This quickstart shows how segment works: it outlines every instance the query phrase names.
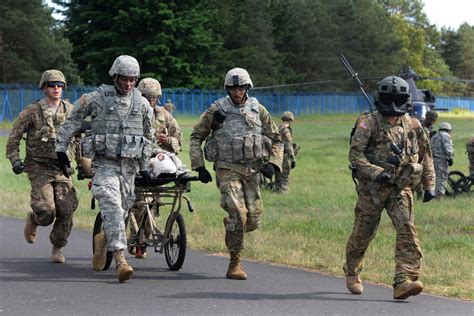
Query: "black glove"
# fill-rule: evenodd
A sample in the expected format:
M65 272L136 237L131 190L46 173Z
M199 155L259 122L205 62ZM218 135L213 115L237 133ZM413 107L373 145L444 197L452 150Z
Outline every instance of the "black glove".
M385 172L381 172L375 179L375 181L381 184L386 183L391 179L391 175Z
M452 166L453 164L453 159L447 159L448 163L448 166Z
M196 170L198 173L199 180L203 183L207 183L212 182L212 177L211 175L204 166L202 166L197 168L196 169Z
M151 183L152 179L148 171L146 170L141 170L143 171L139 171L139 173L142 178L144 182L144 184L146 184Z
M17 175L22 173L24 169L25 165L23 163L19 158L12 163L12 169L15 174L17 174Z
M221 110L216 110L214 113L214 120L218 123L223 123L226 118L226 117L225 113Z
M434 191L432 190L426 190L425 192L424 190L424 195L423 202L428 202L432 200L436 195Z
M66 153L62 152L56 152L58 161L59 167L63 174L68 178L69 178L72 173L70 162L68 157Z
M266 163L261 169L261 173L267 178L271 179L273 177L275 170L275 169L274 165L270 163Z
M292 161L290 167L292 169L294 169L296 165L296 162L294 161Z
M399 156L393 155L395 156L392 156L387 159L387 163L392 164L390 165L398 166L400 163L401 162Z
M81 127L80 131L78 132L83 133L87 131L87 130L91 130L92 126L91 127L91 122L87 121L83 121Z

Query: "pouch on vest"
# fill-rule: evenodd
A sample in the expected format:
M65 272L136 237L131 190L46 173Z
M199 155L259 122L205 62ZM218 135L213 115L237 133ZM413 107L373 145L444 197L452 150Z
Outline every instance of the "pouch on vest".
M206 142L204 146L204 155L205 159L211 162L216 162L218 159L218 150L217 139L211 135L211 136L206 139Z
M112 159L116 159L118 156L119 149L121 141L121 135L119 134L106 134L105 142L106 148L105 153L105 157Z
M254 140L255 142L253 135L249 135L251 136L245 136L243 140L243 149L244 159L253 159L254 157Z
M402 189L408 186L414 187L414 186L418 185L421 179L421 175L423 170L423 166L421 164L417 163L410 163L405 169L398 179L395 182L396 186L400 189Z
M123 138L120 156L123 158L140 158L142 157L143 145L142 138L141 136L125 135Z
M243 160L244 157L243 150L244 141L243 138L237 138L237 137L232 139L232 149L233 161L236 162Z
M253 149L254 158L259 159L263 157L264 157L264 153L263 136L261 135L255 135Z
M100 156L105 156L106 148L106 135L100 134L94 136L94 149L95 155Z
M81 139L81 149L82 155L85 159L86 158L92 159L94 156L94 138L96 138L92 135L93 136L88 136Z

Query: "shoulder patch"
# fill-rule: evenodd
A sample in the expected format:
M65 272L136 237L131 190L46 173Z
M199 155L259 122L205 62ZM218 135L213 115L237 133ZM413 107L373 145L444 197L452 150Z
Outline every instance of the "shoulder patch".
M368 125L367 122L363 120L364 121L361 121L358 125L358 127L365 129L369 126Z

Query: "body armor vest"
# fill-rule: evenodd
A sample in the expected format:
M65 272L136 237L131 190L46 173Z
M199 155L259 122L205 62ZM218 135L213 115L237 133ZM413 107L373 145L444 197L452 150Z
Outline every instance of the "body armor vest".
M83 150L85 158L92 158L94 155L99 156L104 156L111 159L122 158L141 158L144 147L148 146L149 142L143 135L143 105L141 93L135 87L131 93L131 97L118 95L113 86L107 85L101 85L98 89L101 99L101 104L100 111L92 121L92 136L83 139Z
M260 160L268 156L268 152L264 145L264 137L259 112L259 104L256 98L250 98L241 106L234 105L229 96L216 101L219 108L225 113L226 117L221 127L213 131L206 143L205 150L205 155L206 159L212 162L220 161L231 163L246 163Z

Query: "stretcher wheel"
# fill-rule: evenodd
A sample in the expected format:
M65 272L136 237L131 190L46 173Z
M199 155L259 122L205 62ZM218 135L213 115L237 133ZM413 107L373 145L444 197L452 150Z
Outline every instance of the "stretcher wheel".
M170 270L175 271L179 270L182 266L184 262L186 253L186 245L187 241L186 230L185 226L184 219L181 214L178 214L175 220L172 222L170 232L168 236L166 236L166 242L164 248L165 255L166 261Z
M92 239L92 245L93 253L95 252L94 237L98 234L103 231L101 213L99 212L96 217L94 224L93 234ZM111 251L107 251L106 260L106 262L103 271L107 270L110 266L112 261L113 256Z

